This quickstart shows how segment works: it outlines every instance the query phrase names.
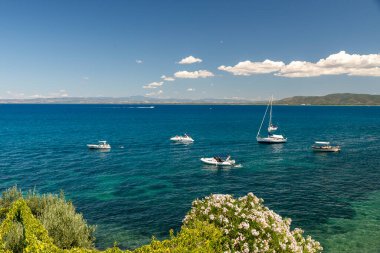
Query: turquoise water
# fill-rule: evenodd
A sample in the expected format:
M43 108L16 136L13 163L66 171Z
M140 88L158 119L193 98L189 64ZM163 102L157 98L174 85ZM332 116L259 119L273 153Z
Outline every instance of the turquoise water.
M36 187L42 193L64 191L91 224L97 224L97 246L101 248L112 246L115 240L124 248L133 248L148 242L152 235L163 239L171 228L179 228L182 219L191 206L192 200L214 193L226 193L238 196L251 192L264 199L266 204L281 215L292 218L294 226L302 227L310 235L321 241L327 252L341 252L355 245L364 252L372 252L380 247L374 239L380 230L380 220L376 213L379 209L380 195L380 107L344 107L274 106L274 122L278 123L281 133L288 137L289 143L276 145L258 145L255 138L265 106L173 106L157 105L152 109L126 105L0 105L0 190L5 189L16 184L25 189ZM218 169L200 164L199 157L229 152L243 167L230 169ZM314 140L332 140L342 146L342 152L337 154L315 154L309 150ZM112 146L111 152L100 152L88 150L86 144L106 139ZM185 132L189 133L195 140L194 144L186 145L172 144L169 137ZM373 231L373 236L365 236L366 230Z

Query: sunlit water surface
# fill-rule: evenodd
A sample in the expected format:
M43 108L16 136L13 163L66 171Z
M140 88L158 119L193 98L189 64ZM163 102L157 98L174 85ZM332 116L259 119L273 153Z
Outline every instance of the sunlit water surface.
M97 247L102 248L112 246L116 240L122 248L134 248L149 242L152 235L165 239L170 228L178 229L193 200L214 193L224 193L239 196L252 192L265 200L266 205L283 216L292 218L294 226L302 227L306 233L321 241L327 252L375 252L379 251L380 211L380 107L338 107L274 106L274 120L280 127L279 132L288 137L288 143L276 145L258 145L255 139L265 106L173 106L157 105L153 108L140 108L128 105L0 105L0 189L4 190L16 184L24 189L36 187L40 193L64 191L91 224L97 224ZM241 164L241 168L223 169L202 165L198 158L229 153ZM318 154L311 152L310 147L315 140L332 141L342 146L342 153ZM85 145L99 140L107 140L112 146L111 152L100 152L88 150ZM192 145L173 144L168 139L173 135L187 132L196 140Z

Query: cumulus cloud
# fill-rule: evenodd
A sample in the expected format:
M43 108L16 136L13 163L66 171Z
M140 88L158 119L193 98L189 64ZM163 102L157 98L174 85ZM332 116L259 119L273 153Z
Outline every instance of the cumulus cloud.
M173 77L162 75L161 78L162 79L165 81L175 81L175 79Z
M222 65L217 69L231 73L234 75L248 76L258 74L265 74L272 73L277 76L293 78L304 77L313 77L325 75L341 75L343 74L351 76L380 76L380 54L371 54L365 55L353 54L349 54L344 51L339 51L341 52L329 56L314 63L305 61L291 61L288 65L281 61L276 61L266 60L262 62L254 62L248 61L240 62L234 66L226 66Z
M142 64L143 62L144 61L137 59L139 60L136 60L137 65L138 64Z
M319 61L315 63L303 61L293 61L280 70L276 75L278 76L291 77L311 77L325 75L340 75L345 74L351 76L380 76L380 54L371 54L365 55L353 54L349 54L344 51L340 51L339 53L333 54L324 59L320 59Z
M203 78L212 77L215 75L211 72L206 70L198 70L200 71L195 71L191 72L187 71L179 71L174 74L175 77L178 78L190 79Z
M234 75L238 75L247 76L257 74L265 74L279 71L285 64L283 62L279 61L273 61L266 59L268 60L266 60L262 62L256 62L246 61L240 62L234 66L225 66L223 65L217 68L220 70L232 73Z
M147 93L146 96L155 97L153 96L158 96L164 93L162 92L164 91L160 90L156 92Z
M150 83L147 85L143 86L144 89L155 89L163 85L164 82L160 81L162 82L154 82Z
M189 64L198 63L202 62L202 59L193 57L194 56L189 56L187 57L182 59L179 63L180 64Z
M187 91L191 92L196 90L193 88L189 88L188 87Z

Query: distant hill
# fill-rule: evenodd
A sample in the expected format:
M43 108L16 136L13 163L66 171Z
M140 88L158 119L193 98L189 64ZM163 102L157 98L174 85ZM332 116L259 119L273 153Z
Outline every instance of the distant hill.
M380 95L359 94L345 93L338 93L336 94L331 94L323 96L296 96L275 101L275 104L292 105L380 105Z

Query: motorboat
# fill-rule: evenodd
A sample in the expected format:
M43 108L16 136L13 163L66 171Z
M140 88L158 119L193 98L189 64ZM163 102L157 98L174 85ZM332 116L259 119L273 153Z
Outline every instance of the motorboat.
M193 142L194 142L194 138L193 140L189 135L185 134L182 136L177 135L175 136L170 138L171 141L180 142L186 143Z
M109 149L112 147L105 141L99 141L98 144L87 144L87 147L90 149Z
M334 146L329 143L331 142L318 141L317 140L313 146L312 145L312 150L315 152L339 152L341 150L340 146Z
M278 130L278 126L272 124L272 114L273 100L273 96L272 96L269 101L264 115L259 129L256 138L258 143L274 144L281 143L286 143L287 141L287 137L286 139L283 135L277 134L273 134L274 131ZM261 136L260 133L266 117L269 108L269 122L267 130L269 135L265 136Z
M231 160L231 157L229 156L228 155L226 159L222 159L221 157L215 156L216 157L208 158L201 158L200 160L204 163L209 165L224 166L234 166L235 164L235 160Z

